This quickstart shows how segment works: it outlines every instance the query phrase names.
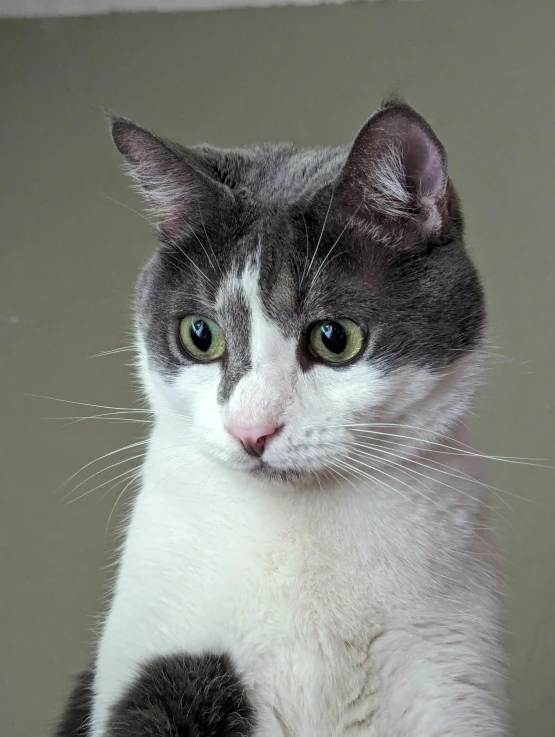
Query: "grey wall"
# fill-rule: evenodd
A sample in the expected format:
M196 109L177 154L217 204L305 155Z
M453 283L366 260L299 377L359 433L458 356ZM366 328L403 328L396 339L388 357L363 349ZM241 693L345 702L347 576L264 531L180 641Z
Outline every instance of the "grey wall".
M176 15L117 16L63 21L6 21L0 24L1 226L0 300L2 425L1 498L1 604L2 736L45 735L75 672L86 662L106 585L110 551L123 496L106 532L108 519L122 487L107 484L69 505L64 497L87 473L60 490L59 485L84 464L141 437L143 425L95 420L69 425L45 418L95 414L104 410L27 396L33 394L100 405L138 407L130 375L128 352L90 359L91 354L129 344L129 300L136 272L154 244L153 233L137 213L139 201L127 190L99 108L104 104L185 142L207 141L227 146L265 139L327 144L350 139L384 93L399 88L434 124L450 152L451 170L466 203L469 241L488 289L496 348L490 381L478 405L475 422L483 448L492 453L554 459L554 386L555 250L553 240L555 134L554 55L555 8L552 2L454 0L450 2L400 3ZM555 732L555 564L555 473L530 466L492 462L494 484L505 491L497 517L507 556L512 694L516 736L552 737ZM73 491L71 499L133 466L132 462L105 471ZM110 456L87 469L91 474L124 456Z

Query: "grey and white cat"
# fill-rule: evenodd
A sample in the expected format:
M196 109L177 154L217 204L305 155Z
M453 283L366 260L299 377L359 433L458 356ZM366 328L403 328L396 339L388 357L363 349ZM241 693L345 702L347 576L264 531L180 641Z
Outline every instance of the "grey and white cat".
M489 493L462 421L480 377L486 317L480 281L464 247L460 203L448 177L445 151L428 124L404 102L390 99L366 122L351 146L305 150L284 144L233 150L181 147L119 117L112 121L113 139L157 218L161 244L142 272L137 293L137 340L141 379L155 417L139 492L133 506L114 593L92 670L80 680L58 734L97 737L210 737L500 737L507 734L500 576L489 521Z

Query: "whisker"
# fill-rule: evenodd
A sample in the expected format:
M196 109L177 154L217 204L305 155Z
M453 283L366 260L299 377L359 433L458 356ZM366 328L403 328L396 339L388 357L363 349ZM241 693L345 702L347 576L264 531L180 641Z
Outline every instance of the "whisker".
M472 447L460 442L463 448L458 448L447 444L416 437L392 433L369 429L362 429L362 425L353 425L345 425L340 427L351 428L354 432L358 432L409 440L419 441L426 446L436 446L445 450L433 450L437 453L443 453L448 455L457 454L483 458L489 460L546 468L553 470L552 466L542 464L543 459L490 455L481 453L475 449L469 450L465 450ZM393 426L384 422L381 426ZM378 422L375 426L380 426ZM417 429L425 429L423 428L414 428Z
M184 222L188 229L195 239L199 244L203 250L212 268L215 269L215 266L204 245L198 236L194 228L188 223Z
M183 247L177 242L173 242L173 246L187 259L196 270L201 278L204 279L208 286L212 286L212 283L208 276L204 273L191 257L187 254ZM198 241L198 235L197 238Z
M88 490L77 497L69 501L68 504L76 502L108 484L112 484L110 487L101 497L104 498L117 486L121 483L125 483L124 487L118 496L109 516L106 528L105 535L107 535L109 524L117 505L125 492L132 484L141 478L142 464L127 470ZM163 462L166 463L176 459L187 459L192 453L188 453L164 457ZM186 460L177 467L170 469L169 473L162 479L162 481L170 476L174 472L179 470L185 466ZM127 461L133 460L130 457ZM173 448L168 448L165 450L170 450ZM105 472L108 468L102 470Z
M168 479L173 474L179 471L185 467L189 459L192 454L192 450L189 450L174 456L168 458L164 458L162 462L167 463L177 459L184 461L177 466L178 467L171 468L165 476L158 480L159 485L160 484Z
M360 476L378 484L381 488L388 489L395 492L410 503L412 500L409 499L396 488L367 473L357 469L357 472ZM416 493L428 502L432 503L436 506L441 509L440 503L436 500L428 497L416 488L401 480L386 473L385 475L391 478L395 481L400 482L412 491ZM374 471L378 473L384 473L382 470L368 464L362 463L357 457L347 456L349 457ZM505 523L508 524L511 529L518 534L517 530L508 520L504 518ZM472 496L458 489L463 495L476 501ZM431 492L430 487L426 484L423 485ZM355 469L351 464L347 464L350 468ZM423 483L416 480L414 480L418 483ZM412 476L407 471L407 475Z
M101 469L92 474L80 482L65 495L64 498L65 499L72 494L79 488L95 477L110 470L110 469L129 462L145 457L148 454L145 452L120 460Z
M480 502L479 498L474 496L468 492L450 485L442 480L434 478L394 461L386 461L387 466L399 468L408 475L413 478L418 484L418 480L415 476L437 483L444 487L464 496L475 502ZM508 502L491 490L493 494L508 508L510 512L516 516L515 512ZM369 456L372 460L379 460L373 455L357 451L361 457ZM437 470L423 464L418 464L431 470ZM464 480L454 474L446 474ZM427 486L429 492L433 491ZM440 473L447 473L440 471Z
M58 402L101 409L114 410L122 410L128 412L146 412L151 413L151 410L138 408L129 408L96 404L89 403L42 395L30 394L26 393L24 396Z
M82 467L61 484L61 489L65 486L80 474L84 470L94 464L106 458L127 450L135 448L139 446L148 444L151 440L148 438L127 445L115 450L109 452L89 462ZM164 440L188 440L188 436L179 434L181 435L169 436L165 437ZM179 445L174 446L177 448L182 447ZM170 451L172 448L168 448Z
M91 416L63 417L52 417L40 418L44 420L71 420L70 425L77 421L89 419L96 419L109 416L115 416L119 413L124 414L134 413L143 414L154 416L154 412L147 408L128 408L82 402L60 398L31 394L24 394L26 396L75 405L110 410L110 412L103 413ZM160 412L161 416L174 418L184 420L188 422L192 422L192 417L188 415L174 413ZM129 419L128 421L151 423L154 420L133 420Z
M403 423L369 423L369 428L378 427L399 427L405 429L411 429L419 431L428 432L427 428L421 426L411 425ZM492 455L487 457L494 459L505 460L544 462L546 459L538 459L532 458ZM463 448L475 453L482 455L477 448L461 441L455 440L456 443ZM393 433L391 437L400 437L418 441L421 438L409 436L403 436ZM458 448L442 443L436 443L436 444L450 449L459 450ZM352 425L352 427L362 427L366 425L362 424ZM380 431L380 434L387 435L389 434Z
M328 260L332 252L340 241L343 235L350 225L357 214L360 207L360 204L355 210L355 211L343 228L340 233L338 237L331 247L316 271L313 277L311 283L310 288L311 290L318 276L321 272Z
M332 187L330 199L326 213L321 231L311 260L306 273L308 275L312 267L316 256L324 233L328 218L331 208L334 196L335 191L335 187Z
M114 504L110 513L106 524L105 533L105 540L107 539L110 522L119 502L125 493L133 483L139 480L140 474L131 477L131 479L127 482L118 496Z
M198 197L196 198L198 210L205 236L211 251L213 257L217 265L219 272L222 273L221 265L219 263L215 253L211 242L207 232ZM209 260L211 264L214 269L214 265L210 258Z
M126 423L153 424L155 420L147 419L137 419L120 416L126 413L116 413L107 413L96 415L68 417L51 417L41 418L42 420L53 421L59 421L70 420L61 427L68 427L87 420L91 420L108 421Z
M346 476L340 473L341 472L336 469L342 468L334 461L330 461L329 465L333 468L335 469L335 473L337 473L346 481L354 487L352 488L356 488L356 486L351 479L350 479Z
M339 473L336 469L332 468L328 468L328 472L331 477L334 481L334 482L338 484L344 492L345 488L340 479Z
M405 459L405 464L386 460L386 464L391 464L407 470L410 465L416 465L446 475L481 486L492 492L500 492L516 498L522 501L527 501L525 498L504 490L492 486L474 477L456 469L457 472L448 465L435 461L430 461L443 468L438 468L425 463L417 457L411 456ZM379 446L368 444L351 442L349 445L358 447L367 448L384 454L403 459L403 457L398 454L385 450ZM449 469L447 472L441 469ZM438 478L438 483L441 483Z
M348 469L362 477L382 487L390 490L397 494L410 503L412 501L398 489L373 476L342 459L339 463L343 468ZM345 457L351 459L349 455Z
M69 500L68 505L76 502L88 495L101 488L120 479L126 478L131 474L136 473L139 467L135 467L127 470L104 482L99 484L91 489L88 490L81 494L77 497Z
M407 430L407 429L420 431L426 433L428 432L428 428L421 426L412 425L403 423L383 422L373 422L371 423L354 423L343 425L339 425L336 427L355 428L370 428L369 432L374 428L378 428L382 427L391 428L398 427ZM404 436L393 433L380 432L381 435L389 435L393 437L407 437L408 439L421 440L421 438L409 436ZM474 452L479 452L476 448L460 441L455 441L462 447L466 448Z
M129 211L136 215L148 223L151 228L156 229L156 224L147 217L142 213L136 210L130 206L121 202L110 196L101 192L96 193L104 199L116 204Z
M299 288L301 287L305 277L309 254L309 236L307 224L305 214L304 216L304 212L302 215L305 229L306 237L305 259L302 273L301 278L299 282Z
M112 456L116 454L142 445L146 445L149 441L149 439L145 439L122 447L118 449L109 452L89 462L83 466L66 480L62 483L61 488L65 486L80 474L84 470L94 464L108 457Z
M88 357L90 359L92 359L107 356L121 353L126 352L134 352L135 348L132 346L124 346L113 349L99 352Z
M397 478L376 466L370 465L365 462L361 461L359 457L348 455L349 458L372 470L376 473L382 474L397 483L401 483L411 491L416 493L427 501L431 501L433 503L438 504L437 500L432 499L416 488L401 479ZM426 488L431 492L431 490L426 484ZM387 488L393 488L389 484ZM409 501L410 501L407 497L403 497ZM374 458L372 460L380 460Z

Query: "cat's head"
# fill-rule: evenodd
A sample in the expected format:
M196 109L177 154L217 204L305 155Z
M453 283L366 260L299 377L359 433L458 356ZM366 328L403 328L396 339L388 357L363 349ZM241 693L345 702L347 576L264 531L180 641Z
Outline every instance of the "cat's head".
M388 454L408 453L453 425L467 405L477 377L486 314L479 280L463 246L463 225L459 202L448 176L445 150L427 123L405 103L391 100L366 122L351 146L303 151L287 144L226 151L206 146L186 148L159 137L123 118L112 119L113 138L156 218L161 245L145 267L138 285L137 326L142 378L158 422L167 421L205 453L233 469L279 477L346 470L364 457L388 461Z

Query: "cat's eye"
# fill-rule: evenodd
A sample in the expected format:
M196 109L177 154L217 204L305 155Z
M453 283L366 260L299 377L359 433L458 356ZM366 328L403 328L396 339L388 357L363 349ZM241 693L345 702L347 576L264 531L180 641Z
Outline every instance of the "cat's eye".
M190 356L200 361L212 361L216 360L222 356L225 350L225 338L222 330L219 325L212 320L206 317L198 315L190 315L181 320L179 326L179 337L181 345Z
M311 327L309 338L309 349L312 354L326 362L335 363L343 363L351 360L361 353L364 346L365 336L361 327L349 319L319 321Z

